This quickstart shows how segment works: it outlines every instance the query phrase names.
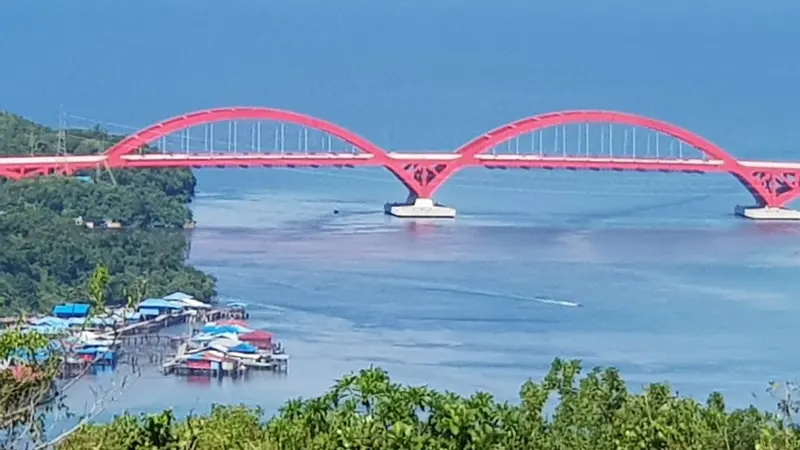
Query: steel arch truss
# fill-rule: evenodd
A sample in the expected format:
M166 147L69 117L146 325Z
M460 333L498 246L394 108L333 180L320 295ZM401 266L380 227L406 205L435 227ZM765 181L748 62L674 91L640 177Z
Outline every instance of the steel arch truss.
M109 168L142 167L258 166L349 166L353 165L385 167L403 183L413 196L430 199L437 189L455 173L465 167L598 169L655 171L727 172L734 175L752 194L760 206L782 207L800 195L800 164L741 162L712 142L692 132L672 124L642 116L614 111L590 110L565 111L538 115L515 121L489 131L464 144L454 154L437 154L389 153L370 141L340 126L315 117L279 109L251 107L232 107L204 110L171 118L132 134L110 148L104 155L53 157L8 157L5 164L0 165L0 177L15 179L58 173L68 174L101 164ZM317 130L339 139L358 149L362 154L358 159L347 161L343 159L307 157L292 159L292 155L268 163L223 154L201 160L163 158L157 161L140 158L134 153L163 137L199 125L238 120L257 120L281 122ZM531 159L504 160L487 158L486 151L524 135L549 128L586 123L615 124L647 129L669 136L702 152L709 160L701 163L678 159L650 160L646 165L640 160L608 157L604 159L557 158L546 161Z
M43 166L41 167L31 167L29 168L25 167L9 169L0 169L0 178L6 178L12 180L22 180L22 179L59 173L64 173L59 171L60 167L54 166Z
M387 154L376 145L353 132L327 121L310 116L280 109L253 107L232 107L203 110L171 118L134 133L108 149L106 153L110 161L116 165L124 165L123 156L131 154L160 138L188 128L217 122L243 120L263 120L284 122L318 130L336 137L371 155L382 162Z
M224 121L247 120L259 120L283 122L321 131L337 138L372 156L371 159L363 161L360 165L384 166L391 172L413 193L424 192L427 178L407 169L405 164L388 158L387 152L372 142L345 128L325 120L299 113L279 109L255 107L232 107L205 110L174 117L153 125L129 136L112 147L106 152L110 167L124 167L129 164L123 158L160 138L191 127Z
M427 197L431 196L449 177L462 168L473 166L502 167L516 167L508 164L490 164L480 159L480 155L497 146L511 140L533 132L565 125L591 123L617 124L649 129L667 135L691 145L721 163L713 170L727 170L735 173L738 163L735 158L715 144L696 134L677 126L661 121L642 116L622 112L595 110L577 110L542 114L525 118L506 124L482 134L458 148L456 152L458 156L452 162L436 165L411 166L416 176L423 176L426 182L424 191ZM636 162L627 162L617 168L626 170L631 169L636 170ZM670 167L666 161L658 170L675 170L681 167ZM580 169L581 163L569 167ZM642 170L654 170L653 166ZM614 162L609 160L612 167ZM711 171L709 168L702 171Z
M477 165L484 165L479 159L479 155L498 145L525 134L551 127L583 123L603 123L624 125L648 129L673 137L697 149L721 164L700 170L704 172L725 171L735 176L751 193L760 206L781 207L800 196L800 187L797 182L800 177L800 170L789 170L777 167L753 169L742 165L737 159L717 145L697 134L675 125L662 121L638 115L614 111L594 110L577 110L543 114L522 119L496 128L475 138L457 149L459 167L451 169L447 176L462 167ZM625 162L609 168L635 170L653 170L653 168L639 168L636 163ZM672 166L665 160L661 170L674 171L681 169L680 165Z
M777 207L783 207L800 196L800 169L768 168L754 168L741 166L739 172L733 173L742 184L749 190L760 206Z

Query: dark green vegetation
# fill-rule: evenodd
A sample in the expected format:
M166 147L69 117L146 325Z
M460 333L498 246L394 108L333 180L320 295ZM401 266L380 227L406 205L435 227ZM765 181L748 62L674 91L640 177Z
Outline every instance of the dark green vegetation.
M147 279L147 295L157 296L180 290L207 299L215 295L215 279L185 264L188 242L183 226L193 219L188 204L193 197L196 181L190 170L114 170L111 175L106 171L84 174L93 177L90 183L73 178L53 177L0 183L0 313L48 310L54 303L85 298L84 285L97 264L107 266L111 274L110 289L112 300L124 300L123 287L133 285L135 280ZM57 132L10 114L0 113L0 155L33 155L55 154ZM65 141L68 154L89 154L101 151L121 138L97 130L70 130ZM121 223L125 230L88 229L76 224L76 218L101 224L107 220Z
M454 450L459 449L490 450L800 450L800 432L780 416L754 409L727 411L721 394L712 394L705 404L676 396L667 385L650 385L640 394L630 393L615 369L594 370L581 379L579 363L556 360L542 383L528 381L521 387L519 404L498 403L487 393L477 393L467 398L422 387L408 387L392 383L385 372L375 368L344 377L322 397L289 401L277 416L263 424L261 412L239 407L216 407L209 415L178 421L168 412L141 417L121 416L111 423L84 426L59 447L69 450L101 448L108 450L139 449L169 449L224 450L241 449L288 450L330 450L349 449L372 450ZM547 400L558 402L551 414L547 413Z

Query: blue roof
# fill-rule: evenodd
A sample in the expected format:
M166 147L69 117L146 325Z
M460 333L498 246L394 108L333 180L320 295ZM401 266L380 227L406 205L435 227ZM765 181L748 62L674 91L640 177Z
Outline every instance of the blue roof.
M206 325L200 330L204 333L207 333L213 335L225 333L231 333L236 334L249 331L251 330L233 325Z
M151 298L146 299L139 304L139 308L147 308L170 309L183 309L184 305L170 300Z
M91 305L83 303L70 303L66 304L58 305L53 308L53 315L77 315L84 316L88 314L91 308Z
M77 350L76 353L79 354L93 354L97 353L101 351L107 351L108 349L107 347L93 346L88 346Z
M28 363L34 360L37 362L42 362L47 360L51 357L51 352L46 350L39 350L32 354L28 351L20 349L14 351L8 356L22 361Z
M253 354L258 351L257 347L253 346L252 344L246 343L242 343L228 349L229 351L233 352L249 354Z
M140 308L139 311L140 316L156 316L160 315L160 311L158 309L150 308Z
M55 351L59 351L61 347L60 343L53 341L45 347L39 349L32 353L29 349L18 348L10 352L10 357L27 362L31 362L32 359L38 362L46 361Z
M174 300L179 301L189 299L193 299L194 297L188 294L181 292L176 292L171 294L164 297L163 298L163 299L168 300Z

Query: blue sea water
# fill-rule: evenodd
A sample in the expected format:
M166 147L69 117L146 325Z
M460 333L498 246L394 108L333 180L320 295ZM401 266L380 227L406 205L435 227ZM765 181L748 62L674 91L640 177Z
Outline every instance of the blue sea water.
M177 411L206 410L211 403L247 402L273 411L289 397L318 395L344 372L379 364L401 381L466 393L481 389L512 400L525 378L542 376L554 356L583 359L587 365L618 365L634 388L651 381L669 381L686 394L702 397L714 389L724 392L733 405L770 404L762 392L770 379L795 378L799 365L792 356L799 313L800 225L744 222L731 216L733 205L750 202L748 193L731 177L709 175L531 172L465 170L436 192L438 200L460 210L456 221L401 221L381 215L383 201L405 199L405 191L388 172L377 170L200 170L191 262L219 277L220 296L252 304L254 325L275 332L291 355L289 376L233 381L185 380L148 373L134 379L105 412L146 411L174 407ZM531 114L563 109L606 108L645 114L686 126L743 158L800 160L800 62L793 57L800 7L795 1L779 0L760 5L743 1L604 2L438 1L394 3L308 0L287 3L141 0L135 3L82 2L80 6L52 1L6 2L0 7L0 38L7 63L0 70L0 107L52 124L61 103L71 113L136 128L185 111L238 104L280 107L318 115L355 130L387 148L451 149L494 126ZM75 388L75 404L89 397L89 383ZM106 374L91 383L106 384L119 380Z

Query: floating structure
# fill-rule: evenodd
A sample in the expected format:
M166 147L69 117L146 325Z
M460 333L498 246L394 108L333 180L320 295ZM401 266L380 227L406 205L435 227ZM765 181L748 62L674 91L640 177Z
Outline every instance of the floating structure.
M256 330L240 335L239 338L242 341L248 343L256 347L256 348L264 350L273 348L272 341L273 337L272 333L260 330Z
M219 323L219 327L230 326L235 332L252 331L244 325L235 328L235 322L248 316L245 303L235 303L219 308L200 301L185 293L177 292L161 298L152 298L144 300L133 310L124 307L111 309L102 312L94 311L90 303L68 303L55 306L50 315L27 318L14 317L2 318L0 322L4 327L20 327L24 331L33 331L52 337L51 345L32 355L22 352L14 353L7 359L0 362L0 370L22 367L33 361L45 361L57 350L63 359L62 377L84 373L87 368L114 368L127 351L135 352L125 358L138 362L137 348L144 347L150 348L175 344L175 337L154 334L160 329L183 323L201 323L208 320L230 320L231 324ZM150 360L162 363L163 357L153 358L150 354ZM248 350L243 347L236 350L243 351ZM227 363L223 370L229 370Z
M182 342L178 342L178 351L172 359L163 365L164 374L193 375L205 375L217 377L231 376L236 377L244 375L250 371L266 370L275 372L284 373L288 370L288 358L281 345L273 342L273 334L262 330L251 329L247 323L240 319L227 319L207 323Z

